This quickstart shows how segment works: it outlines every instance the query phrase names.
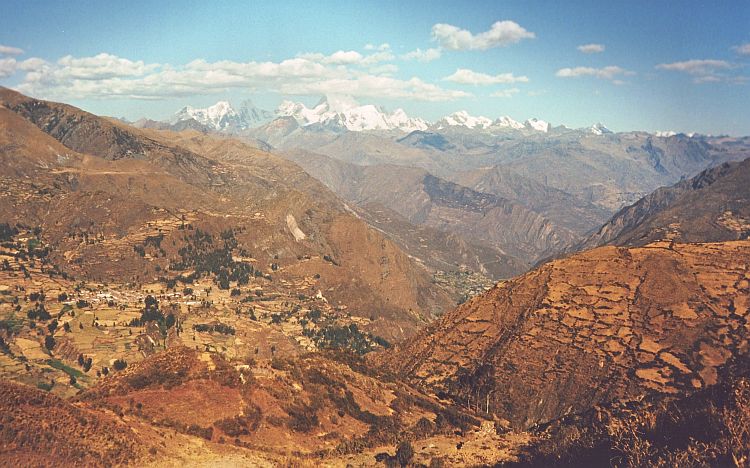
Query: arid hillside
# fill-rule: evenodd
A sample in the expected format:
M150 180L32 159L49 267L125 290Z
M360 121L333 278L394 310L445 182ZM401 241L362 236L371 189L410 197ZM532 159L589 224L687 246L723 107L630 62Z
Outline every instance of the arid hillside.
M50 245L51 259L74 278L145 283L173 280L182 273L175 267L185 265L186 231L199 229L216 237L228 230L235 230L234 256L250 258L253 270L297 282L313 278L304 295L313 296L319 292L334 306L347 309L351 313L381 323L380 335L397 340L448 307L452 293L432 284L430 273L404 253L399 247L350 213L338 198L294 164L234 140L193 133L178 134L129 127L117 121L100 118L67 105L35 100L6 89L0 95L0 131L3 190L0 216L3 222L39 227L45 242Z
M462 239L469 249L467 253L478 260L466 263L478 264L478 270L487 272L496 278L508 278L524 272L540 257L559 251L578 239L575 234L517 202L492 194L479 192L434 176L423 169L393 165L378 165L360 166L317 154L301 151L289 151L286 155L347 201L367 212L376 212L385 208L396 213L416 228L426 228ZM404 229L386 228L385 232L395 238L404 238ZM439 242L434 242L438 255L447 249Z
M692 244L654 243L641 248L601 248L549 263L516 279L504 283L465 304L425 329L416 339L380 356L380 363L395 369L410 380L463 404L510 420L519 429L588 410L594 405L651 393L678 395L716 384L719 370L732 357L747 356L750 336L747 317L750 312L750 241Z
M740 162L726 163L704 171L695 177L672 186L659 189L630 206L623 208L596 232L578 246L580 250L602 245L636 246L662 239L667 239L679 242L716 241L747 239L750 235L750 158Z

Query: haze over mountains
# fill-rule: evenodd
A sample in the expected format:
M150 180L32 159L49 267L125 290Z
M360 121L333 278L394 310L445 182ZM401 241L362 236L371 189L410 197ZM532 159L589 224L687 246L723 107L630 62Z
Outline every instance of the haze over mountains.
M451 258L455 268L468 268L496 278L506 278L523 272L536 262L572 248L619 210L659 187L669 185L723 162L746 158L748 145L741 139L667 133L651 134L636 131L616 134L600 123L579 130L550 124L535 118L521 123L505 115L494 120L458 111L432 123L408 116L400 109L391 113L372 105L360 105L350 98L328 96L312 108L285 100L273 114L244 104L239 112L223 101L206 109L185 108L176 114L168 129L194 128L238 136L257 147L274 151L292 160L347 201L359 207L367 220L377 218L373 213L384 213L383 208L407 222L391 222L392 216L382 220L378 228L403 247L420 243L414 236L420 227L459 237L466 247L460 255L441 253L442 259ZM416 257L426 264L431 262L423 252Z

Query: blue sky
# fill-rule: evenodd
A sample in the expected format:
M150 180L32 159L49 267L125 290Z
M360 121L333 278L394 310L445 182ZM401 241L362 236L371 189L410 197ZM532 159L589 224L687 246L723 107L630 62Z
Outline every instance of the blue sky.
M206 106L220 99L239 100L251 97L259 107L274 109L284 98L312 104L323 94L350 94L360 102L379 104L391 110L402 106L409 114L432 120L460 109L492 118L507 114L518 120L534 117L578 128L600 121L615 130L669 130L750 136L750 2L647 1L599 2L590 1L510 2L305 2L243 2L0 2L0 83L37 97L68 102L95 113L128 117L167 118L183 105Z

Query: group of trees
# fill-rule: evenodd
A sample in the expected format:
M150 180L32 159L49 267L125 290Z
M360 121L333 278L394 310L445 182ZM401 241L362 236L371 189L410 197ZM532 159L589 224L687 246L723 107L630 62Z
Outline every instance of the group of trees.
M303 329L303 335L312 339L319 348L347 349L361 355L365 354L373 350L375 346L390 347L390 343L381 337L365 332L360 331L356 324L351 324L347 326L341 326L334 324L328 324L317 329L307 328Z
M193 325L193 330L200 332L215 332L220 333L226 335L235 335L236 332L234 328L228 325L221 323L215 323L213 324L197 324Z
M194 269L194 277L177 277L180 281L192 282L195 278L212 273L215 277L214 281L220 289L229 290L231 281L241 285L247 285L252 276L262 276L261 272L255 270L252 265L246 262L238 262L233 260L233 251L238 248L238 243L231 229L222 232L220 236L221 245L217 247L211 234L196 228L191 234L184 237L186 245L178 250L181 260L171 263L170 269L176 271Z
M163 334L166 335L167 330L175 326L177 320L174 314L170 313L165 316L163 312L159 308L159 303L157 299L148 294L144 300L144 307L139 318L134 318L129 324L129 326L142 326L150 322L156 322Z

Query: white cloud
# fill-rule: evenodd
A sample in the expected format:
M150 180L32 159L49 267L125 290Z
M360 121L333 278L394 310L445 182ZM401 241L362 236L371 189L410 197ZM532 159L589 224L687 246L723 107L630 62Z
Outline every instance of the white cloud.
M418 48L413 51L407 53L400 56L401 59L406 60L415 60L421 62L429 62L437 59L441 57L442 53L439 48L429 48L425 50Z
M348 65L371 66L381 62L393 60L395 58L388 47L372 54L365 56L355 51L346 51L340 50L328 56L320 53L308 53L299 55L298 58L327 65Z
M8 58L4 59L0 59L0 78L5 78L10 76L14 74L16 70L17 66L17 61L13 58Z
M341 50L334 53L327 57L324 63L339 64L355 64L361 62L363 58L361 54L355 51L343 51Z
M659 64L655 67L661 70L674 71L687 74L694 77L693 82L698 84L705 83L727 81L735 81L735 77L728 77L725 72L737 67L735 65L724 60L708 59L692 59L685 61Z
M581 52L587 54L600 53L605 51L605 46L601 44L592 43L590 44L586 44L578 46L577 49Z
M378 75L380 74L385 75L390 75L397 72L399 68L396 64L387 63L373 66L368 69L370 73Z
M24 53L23 49L22 49L15 47L0 44L0 55L19 55Z
M435 24L432 28L432 37L442 47L449 50L484 50L496 47L504 47L518 42L524 39L530 39L535 37L534 33L528 31L517 23L513 21L506 20L495 22L489 30L475 35L469 31L452 25L443 23Z
M418 78L414 77L408 80L401 80L390 77L364 74L359 76L345 79L339 78L324 80L288 83L281 86L280 92L284 94L296 95L323 94L344 94L357 97L404 99L424 101L448 101L472 96L471 94L463 91L449 90L443 89L433 84L427 83Z
M444 80L462 84L479 85L506 84L520 82L527 82L530 80L525 76L515 76L511 73L505 73L496 75L492 75L476 72L469 69L457 69L455 73L449 76L444 78Z
M386 43L383 43L379 45L374 45L369 43L364 46L364 50L371 51L375 50L382 51L390 50L390 44Z
M742 44L733 47L733 51L734 49L738 54L745 55L750 55L750 42Z
M703 75L712 73L719 69L729 69L734 66L728 62L721 60L714 60L710 59L704 60L694 60L661 64L657 65L656 68L666 70L678 71L694 75Z
M361 64L364 66L371 66L381 62L390 61L396 59L392 52L388 49L386 49L367 56L363 57Z
M170 97L224 93L231 89L258 90L288 94L346 94L358 97L392 98L431 101L442 101L469 97L470 93L444 89L415 77L408 80L396 79L389 75L398 70L395 65L383 62L383 54L392 54L387 49L368 56L341 51L330 55L310 54L276 62L244 62L224 61L210 62L200 59L178 66L142 63L106 54L90 57L77 58L66 56L54 63L33 57L16 64L14 59L2 59L3 69L8 73L20 70L26 73L17 87L19 91L39 97L59 99L108 98L160 99Z
M69 55L58 60L58 64L62 66L61 70L71 78L86 79L97 79L128 76L141 76L159 67L158 63L147 65L142 61L135 62L106 53L102 53L92 57L76 58Z
M18 69L26 71L32 71L41 69L49 65L46 61L40 58L33 57L18 63Z
M508 89L499 90L490 94L490 97L505 98L510 98L521 91L517 88L510 88Z
M601 79L609 80L615 82L615 84L621 84L625 83L617 78L621 76L630 76L635 75L635 73L617 66L607 66L602 68L584 67L564 68L560 69L556 72L556 76L562 78L574 78L586 76L592 76Z

